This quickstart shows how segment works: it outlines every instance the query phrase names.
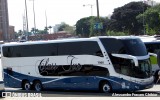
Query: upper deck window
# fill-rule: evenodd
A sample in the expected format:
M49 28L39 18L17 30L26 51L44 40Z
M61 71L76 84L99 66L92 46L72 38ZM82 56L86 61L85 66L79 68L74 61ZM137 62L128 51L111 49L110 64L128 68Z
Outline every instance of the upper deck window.
M28 57L45 56L50 56L67 55L92 55L96 56L103 57L103 55L99 46L97 42L95 41L78 41L76 42L72 42L56 43L40 44L24 45L7 46L4 46L3 49L3 56L6 57Z
M99 56L103 56L100 48L97 42L95 41L84 41L82 42L73 42L59 43L58 46L58 55L92 55Z
M135 56L143 56L147 55L146 47L145 46L143 42L139 39L123 39L107 38L102 38L100 39L106 50L109 54L113 53L120 54L127 54Z

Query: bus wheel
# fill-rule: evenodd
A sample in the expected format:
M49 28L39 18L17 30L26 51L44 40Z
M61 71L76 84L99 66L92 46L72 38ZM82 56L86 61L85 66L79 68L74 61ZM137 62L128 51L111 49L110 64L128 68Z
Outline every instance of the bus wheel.
M24 81L22 85L22 89L24 90L28 90L27 91L31 89L31 83L30 85L29 81Z
M43 87L42 86L41 82L39 81L35 81L33 84L33 86L34 90L39 91L41 91Z
M100 83L100 91L104 93L108 93L111 92L112 89L110 84L108 83L110 82L105 82L107 81Z

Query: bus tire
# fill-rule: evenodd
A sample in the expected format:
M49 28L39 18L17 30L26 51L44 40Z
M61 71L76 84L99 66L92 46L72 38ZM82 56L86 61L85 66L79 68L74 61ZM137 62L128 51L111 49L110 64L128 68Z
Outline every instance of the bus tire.
M100 83L100 87L99 85L100 91L101 92L106 93L110 93L112 90L112 88L109 82L105 81L101 82Z
M157 70L154 75L154 82L155 84L159 84L160 82L160 78L158 77L160 77L158 73L159 73L160 70Z
M25 90L29 91L31 89L31 85L29 81L27 80L23 82L22 85L22 89Z
M41 91L43 88L42 83L40 81L37 81L33 82L33 89L37 91Z

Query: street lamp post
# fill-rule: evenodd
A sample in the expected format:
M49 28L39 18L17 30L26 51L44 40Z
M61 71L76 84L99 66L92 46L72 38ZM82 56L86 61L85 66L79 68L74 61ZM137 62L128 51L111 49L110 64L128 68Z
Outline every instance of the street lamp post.
M35 5L34 0L32 0L33 2L33 9L34 21L34 35L35 33L36 28L36 24L35 11Z
M92 7L91 8L91 16L93 16L93 5L91 4L86 4L88 5L83 5L83 7L88 6Z
M27 4L26 0L25 1L25 8L26 18L27 30L27 41L28 39L28 35L29 37L28 30L29 32L28 25L28 15Z

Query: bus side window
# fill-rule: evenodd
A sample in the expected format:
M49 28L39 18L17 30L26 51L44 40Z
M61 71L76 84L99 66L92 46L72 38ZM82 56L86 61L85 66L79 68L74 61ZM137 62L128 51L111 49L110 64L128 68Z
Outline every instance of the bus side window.
M3 50L4 51L3 55L6 57L12 57L12 51L11 47L4 47Z

